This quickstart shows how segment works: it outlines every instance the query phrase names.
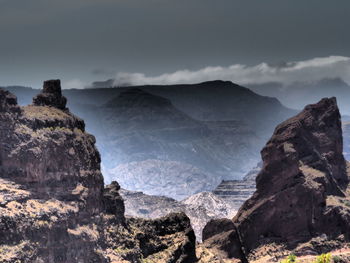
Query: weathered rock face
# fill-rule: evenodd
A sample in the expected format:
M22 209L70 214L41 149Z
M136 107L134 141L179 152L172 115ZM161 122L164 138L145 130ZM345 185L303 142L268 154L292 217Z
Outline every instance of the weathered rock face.
M99 240L99 235L91 235L85 239L79 238L78 229L85 228L92 233L97 231L95 221L91 219L103 211L102 201L103 179L100 170L100 157L94 145L96 139L84 131L84 122L67 111L62 111L56 107L56 103L50 104L46 101L46 106L29 106L20 108L16 103L15 97L0 89L1 110L0 115L1 122L0 137L0 162L1 190L0 194L1 204L0 208L1 212L0 228L1 236L0 245L5 246L17 256L21 262L32 262L36 260L43 260L47 262L80 262L89 257L96 262L100 261L100 257L92 248ZM8 262L4 258L2 262Z
M217 244L234 244L229 248L219 247L232 257L239 257L244 261L253 257L254 251L267 244L273 243L282 244L285 248L298 250L299 245L319 236L327 237L320 246L307 249L316 252L327 250L327 240L348 240L350 211L347 205L349 198L346 193L348 178L345 161L342 154L343 143L340 117L335 98L321 100L318 104L306 106L301 113L277 126L273 135L262 151L263 167L257 178L257 189L253 196L242 206L233 220L235 228L229 232L219 232L215 236L215 222L210 223L206 228L211 237L206 241L209 247ZM238 247L242 247L244 257ZM208 232L202 235L207 236Z
M43 92L33 98L33 104L37 106L50 106L55 107L62 110L66 109L66 107L67 99L63 96L62 96L60 80L49 80L44 82L43 91Z
M189 219L184 215L173 215L154 222L142 220L135 222L124 217L124 204L118 192L119 186L116 182L104 189L103 178L100 169L100 156L95 146L95 137L86 133L84 121L70 113L65 107L65 98L61 96L59 81L49 81L44 83L43 93L34 98L34 105L19 107L16 102L16 97L0 88L0 262L52 262L56 263L81 262L104 262L119 261L128 256L132 258L132 262L138 262L156 253L165 258L175 258L175 262L192 262L188 259L194 260L194 248L195 240L193 231L189 224ZM156 243L150 243L141 240L140 231ZM120 248L125 246L129 249L126 257ZM141 247L147 243L148 250ZM163 222L162 231L158 230ZM165 232L164 237L157 236ZM110 226L107 232L105 225Z
M112 262L127 262L169 262L190 263L196 261L195 248L196 238L190 223L190 219L183 213L172 213L154 220L149 220L138 218L132 218L128 217L120 223L118 213L122 209L124 209L124 205L116 211L109 209L112 206L107 206L108 212L103 218L103 223L104 248L102 252L105 257ZM112 183L112 186L106 186L105 197L108 196L106 200L116 200L120 201L120 196L116 190L116 183Z
M118 219L119 222L124 222L125 220L124 216L125 210L124 202L122 198L119 193L120 187L118 183L114 181L111 184L106 186L104 190L103 200L105 213L115 215Z

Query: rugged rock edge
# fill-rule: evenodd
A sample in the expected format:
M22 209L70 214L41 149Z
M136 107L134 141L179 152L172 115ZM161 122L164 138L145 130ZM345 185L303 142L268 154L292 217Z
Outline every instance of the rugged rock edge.
M223 223L215 220L208 223L203 231L204 247L212 249L216 249L229 258L236 258L244 262L253 262L264 257L265 262L273 262L292 251L298 255L323 253L347 245L349 241L350 203L348 184L349 173L347 169L347 164L342 153L343 145L340 115L335 98L321 100L316 104L306 106L302 112L277 126L273 135L261 152L263 163L263 167L256 179L257 189L253 196L245 202L233 219L233 224L226 223L227 227L217 227Z
M104 188L103 179L100 169L100 156L95 146L95 137L85 132L84 121L73 115L66 107L66 99L61 95L60 80L45 81L43 91L33 99L33 105L22 107L17 105L16 97L0 88L0 262L121 262L125 261L136 262L192 262L196 261L195 250L195 237L187 216L182 213L174 214L155 220L146 220L125 218L123 201L118 192L120 186L115 182Z

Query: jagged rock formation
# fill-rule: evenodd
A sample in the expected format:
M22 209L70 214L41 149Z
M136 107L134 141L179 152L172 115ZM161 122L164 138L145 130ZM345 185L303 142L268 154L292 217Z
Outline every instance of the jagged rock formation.
M33 98L33 105L40 106L49 106L57 108L62 110L66 109L66 107L67 99L63 96L62 96L60 80L49 80L44 82L43 89L42 93Z
M320 253L342 245L349 240L350 199L347 191L348 177L346 169L346 163L342 154L343 143L340 117L335 98L321 100L318 104L307 105L301 113L277 126L273 135L262 151L263 167L257 178L257 189L253 196L244 203L233 220L234 228L230 231L222 231L214 221L207 225L202 237L210 237L204 242L209 247L213 247L225 252L227 256L239 258L244 262L251 261L264 256L268 263L268 253L278 256L278 252L294 250L295 253Z
M57 263L80 262L122 262L123 258L136 263L157 257L167 262L191 262L195 260L195 237L188 218L183 214L173 214L155 221L125 219L123 202L118 193L119 185L114 183L104 189L103 179L100 169L100 156L95 146L95 137L85 132L84 121L75 116L65 108L66 100L61 96L60 81L45 81L43 93L34 98L33 105L22 107L17 105L16 97L0 88L0 262L42 262Z
M202 240L202 228L212 219L225 217L228 218L232 218L236 211L232 210L231 206L219 197L210 192L202 192L191 196L181 201L178 201L168 197L162 196L147 195L141 192L130 191L123 189L119 192L125 201L126 215L133 217L152 219L167 215L167 214L175 212L183 212L190 218L192 227L199 242Z

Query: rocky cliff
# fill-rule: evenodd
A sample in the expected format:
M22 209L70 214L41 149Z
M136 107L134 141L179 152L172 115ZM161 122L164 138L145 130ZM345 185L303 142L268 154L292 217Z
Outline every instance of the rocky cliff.
M347 165L342 153L343 146L340 116L335 98L321 100L318 104L307 105L301 113L277 126L273 135L261 152L263 163L263 167L256 179L257 189L253 196L245 202L238 212L228 230L218 227L218 222L214 220L207 225L203 233L207 247L215 248L226 253L227 257L240 258L243 262L252 261L263 257L266 263L273 257L277 257L292 251L297 254L314 253L320 253L342 246L349 240L350 200L347 189L348 183Z
M125 260L133 262L155 262L159 259L165 262L193 262L195 258L195 237L188 218L183 214L175 214L153 221L124 218L124 205L119 193L119 185L114 183L104 188L103 179L100 169L100 156L95 146L95 137L85 132L85 122L72 114L66 107L66 99L61 95L60 80L45 81L43 91L33 99L33 105L18 107L16 97L10 93L0 89L0 262L65 262L121 262Z

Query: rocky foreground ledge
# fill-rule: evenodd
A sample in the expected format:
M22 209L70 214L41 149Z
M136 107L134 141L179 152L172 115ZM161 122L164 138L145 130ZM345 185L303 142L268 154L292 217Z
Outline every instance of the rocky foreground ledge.
M301 113L277 126L273 135L261 152L263 161L263 167L256 180L257 189L253 196L244 203L233 220L214 220L208 223L203 231L204 248L213 249L224 257L237 259L242 262L279 262L281 258L291 253L298 255L319 254L348 246L350 235L350 198L348 186L349 178L348 165L344 159L342 152L343 146L340 116L335 98L321 100L318 104L307 105Z
M128 219L124 217L124 204L119 194L119 185L114 183L104 188L103 179L100 169L100 156L95 146L95 137L85 132L84 121L73 115L66 107L66 99L61 95L60 80L45 81L43 91L33 99L33 105L18 107L16 97L7 91L0 89L0 262L41 262L45 263L100 262L195 262L195 237L187 216L182 213L172 214L157 220Z

